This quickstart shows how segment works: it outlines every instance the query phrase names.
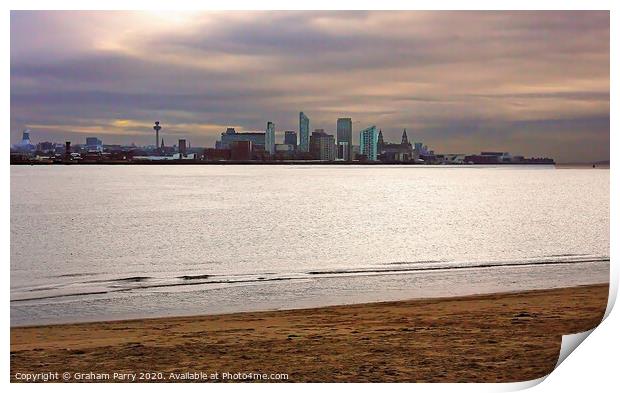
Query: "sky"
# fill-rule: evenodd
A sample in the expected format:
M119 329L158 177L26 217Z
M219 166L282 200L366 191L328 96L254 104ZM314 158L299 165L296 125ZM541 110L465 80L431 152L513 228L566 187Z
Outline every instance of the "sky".
M11 143L19 142L23 128L30 128L33 143L45 141L84 143L87 136L99 136L105 144L154 144L153 121L160 121L165 145L175 144L179 138L188 139L193 146L212 146L227 126L242 131L264 130L268 121L275 122L279 144L285 130L297 130L300 110L309 115L311 129L322 128L335 135L337 117L352 117L355 144L360 130L373 124L382 130L386 141L398 142L405 127L410 141L423 142L438 153L473 153L489 150L509 151L514 154L554 157L558 162L609 160L610 116L609 15L608 11L462 12L409 11L365 12L264 11L246 12L142 11L11 11Z

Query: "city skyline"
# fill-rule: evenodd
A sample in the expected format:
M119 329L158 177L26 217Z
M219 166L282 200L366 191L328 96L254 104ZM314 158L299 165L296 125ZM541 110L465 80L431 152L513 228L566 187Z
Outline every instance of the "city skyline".
M22 128L29 128L42 140L82 140L93 135L107 142L147 144L153 140L152 118L162 121L166 138L191 140L193 145L212 146L227 126L242 131L264 131L268 120L276 124L277 141L285 130L299 131L299 111L310 117L310 131L321 128L335 135L337 118L352 118L353 144L359 144L359 131L375 123L388 140L399 140L404 127L412 140L422 140L440 151L455 153L485 150L517 151L529 156L551 156L561 161L609 160L609 12L189 12L171 13L135 12L76 12L12 11L11 16L11 144L20 141ZM278 25L276 32L265 28L265 24Z

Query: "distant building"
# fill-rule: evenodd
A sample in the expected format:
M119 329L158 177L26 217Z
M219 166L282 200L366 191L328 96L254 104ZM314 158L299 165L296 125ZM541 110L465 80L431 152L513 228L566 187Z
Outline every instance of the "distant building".
M465 163L465 160L466 154L459 154L447 153L449 154L445 154L441 155L441 164L454 165L460 165Z
M252 160L252 143L249 141L233 141L230 146L230 160L237 160L241 161L246 160Z
M436 161L436 157L433 151L429 150L427 145L425 145L421 142L414 142L414 156L416 161L428 163L432 163Z
M221 133L221 140L216 142L216 149L229 149L232 142L237 141L248 141L252 143L252 147L253 151L265 149L265 132L236 132L234 128L229 127L225 132Z
M360 131L360 155L364 156L367 160L372 161L376 161L378 156L377 141L378 143L378 134L375 126L374 125Z
M302 112L300 112L299 117L299 132L300 138L299 147L301 152L309 152L310 135L309 118Z
M275 124L272 122L268 122L267 125L265 136L265 151L269 153L270 155L274 155L275 153Z
M231 159L231 150L229 149L207 148L206 150L205 148L203 155L205 159L205 160L212 161L220 161L227 160Z
M342 161L349 161L353 157L351 149L351 147L348 142L344 141L339 141L341 142L337 142L336 151L336 159Z
M291 144L285 144L276 144L275 147L275 151L278 152L294 152L294 150L295 146Z
M310 137L310 153L312 154L312 158L316 160L330 161L334 161L336 157L336 151L335 140L334 136L329 134L325 133L323 129L316 129Z
M337 140L338 146L341 146L341 142L346 142L346 156L340 157L342 159L348 161L352 159L352 157L350 154L350 148L347 148L352 145L352 122L351 118L339 118L337 121ZM341 151L344 152L344 150Z
M187 144L186 139L179 139L178 142L178 152L183 155L183 154L187 154Z
M551 165L555 163L554 158L542 157L535 157L527 158L520 155L514 156L507 152L491 151L484 151L479 154L474 154L465 156L462 161L467 164L544 164Z
M503 162L503 163L512 161L512 156L507 152L481 152L481 156L496 157L498 162Z
M198 158L198 154L196 153L188 153L190 154L184 153L186 154L178 152L173 154L172 157L175 160L197 160Z
M183 159L180 155L179 153L174 153L171 155L153 155L143 156L135 155L132 157L132 161L153 161L157 162L178 160Z
M493 152L485 151L487 152L482 152L478 155L469 155L465 157L464 161L468 163L479 164L492 164L511 163L512 159L511 155L507 152Z
M284 143L286 144L276 144L275 147L275 151L276 159L283 160L287 160L295 158L296 146L292 144L288 144Z
M288 145L297 146L297 133L293 131L285 131L284 136L284 144Z
M379 160L389 162L408 162L414 160L415 158L414 150L411 144L408 140L407 134L405 129L402 135L400 144L392 143L385 143L383 137L382 131L380 129L377 142L377 152Z
M18 143L14 145L13 146L14 149L19 151L22 152L30 152L35 150L36 146L32 144L31 140L30 139L30 131L29 129L25 129L22 133L22 140Z
M37 144L36 150L45 153L54 153L56 146L56 144L52 142L47 141L45 142L41 142Z
M56 155L60 155L64 154L65 150L65 145L61 143L56 143L55 142L54 147L55 145L54 152Z
M91 152L94 151L99 152L103 151L103 144L102 140L101 140L96 137L87 137L85 146L86 150Z
M86 145L89 146L98 146L103 144L102 140L96 137L87 137L86 140Z

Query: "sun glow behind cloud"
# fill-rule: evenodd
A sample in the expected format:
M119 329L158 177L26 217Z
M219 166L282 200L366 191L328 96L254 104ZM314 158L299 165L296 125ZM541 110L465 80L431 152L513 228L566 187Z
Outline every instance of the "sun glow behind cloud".
M189 23L196 19L202 12L200 11L187 11L165 10L154 10L150 11L145 11L146 16L153 21L156 25L176 25Z
M207 12L161 10L145 12L11 12L11 137L18 140L21 127L31 126L35 138L63 139L78 131L114 130L107 142L148 143L152 120L161 120L165 131L191 138L194 145L211 145L228 124L248 130L263 129L266 122L275 120L278 130L297 128L297 113L302 110L310 115L312 128L334 129L337 117L354 117L354 128L377 123L388 139L397 139L405 126L414 140L421 140L441 151L454 150L507 149L521 154L569 156L585 149L591 158L607 159L609 152L609 13L601 12ZM561 135L562 129L570 136L565 144L551 143L548 135ZM133 122L131 127L113 123L120 119Z

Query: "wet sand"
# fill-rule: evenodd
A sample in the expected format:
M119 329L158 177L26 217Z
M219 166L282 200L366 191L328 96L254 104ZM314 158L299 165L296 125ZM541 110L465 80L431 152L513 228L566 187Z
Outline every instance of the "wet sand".
M111 381L115 381L113 373L130 373L159 372L163 374L143 374L151 379L171 381L171 377L200 377L196 372L204 372L202 381L213 380L222 381L224 372L230 373L229 381L238 372L267 374L287 373L289 382L501 382L532 380L550 373L557 362L562 336L591 329L602 319L607 302L608 286L603 285L452 298L376 303L295 310L243 313L222 315L166 318L15 328L11 328L11 381L17 381L16 373L69 372L71 381L75 381L75 373L86 373L80 377L97 376L89 373L109 373Z

